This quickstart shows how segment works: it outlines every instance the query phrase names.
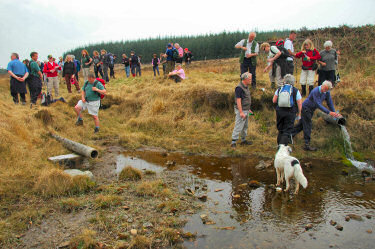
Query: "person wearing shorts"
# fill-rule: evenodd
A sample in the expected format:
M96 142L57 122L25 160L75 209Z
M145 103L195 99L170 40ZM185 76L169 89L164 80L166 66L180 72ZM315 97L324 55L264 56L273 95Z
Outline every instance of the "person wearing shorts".
M82 88L82 98L75 107L75 110L77 114L77 120L76 125L79 126L83 125L82 111L87 110L89 114L93 117L95 125L94 133L99 132L99 120L98 116L100 104L100 99L101 99L100 95L105 95L106 91L103 85L98 81L96 79L94 74L90 73L88 76L88 81L85 82Z

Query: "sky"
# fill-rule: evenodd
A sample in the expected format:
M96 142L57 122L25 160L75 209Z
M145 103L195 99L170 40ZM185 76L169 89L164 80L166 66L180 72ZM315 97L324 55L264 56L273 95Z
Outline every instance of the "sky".
M11 52L17 52L21 59L29 58L30 52L37 51L41 60L46 60L47 55L51 54L56 58L60 56L66 51L79 46L104 41L131 40L136 39L171 35L200 34L242 30L251 31L264 31L278 29L290 29L330 27L344 25L358 26L368 24L375 24L375 0L311 0L307 1L295 0L255 0L238 1L194 0L185 1L179 0L170 1L160 0L62 0L0 0L0 67L6 68Z

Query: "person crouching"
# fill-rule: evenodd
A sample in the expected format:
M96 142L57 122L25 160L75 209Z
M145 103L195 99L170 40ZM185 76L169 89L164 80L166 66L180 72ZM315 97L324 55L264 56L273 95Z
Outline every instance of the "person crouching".
M106 91L103 85L98 81L96 79L94 74L90 73L88 76L88 81L85 82L82 88L82 98L75 107L75 109L78 118L76 124L78 126L83 125L82 112L87 109L89 114L93 116L95 127L94 131L95 133L99 132L99 120L98 115L100 104L100 98L101 100L100 94L105 95Z
M253 114L250 108L251 106L251 97L249 87L252 81L252 74L247 72L246 72L241 75L241 81L235 89L235 112L236 116L235 121L235 126L233 130L232 137L231 147L236 149L236 143L241 135L241 145L251 145L252 143L251 141L247 141L246 138L247 133L248 125L249 114Z
M173 71L168 74L168 78L173 80L177 83L178 83L185 79L185 73L183 69L182 68L182 64L178 63L177 65L176 63L176 70Z

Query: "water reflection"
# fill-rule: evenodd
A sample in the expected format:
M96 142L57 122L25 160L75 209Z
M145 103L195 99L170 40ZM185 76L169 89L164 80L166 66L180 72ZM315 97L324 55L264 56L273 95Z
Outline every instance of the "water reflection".
M153 152L128 152L126 156L134 156L144 160L141 166L134 167L145 167L144 162L154 165L164 165L168 161L175 161L177 166L187 168L196 177L190 177L186 180L192 189L199 185L198 193L204 193L201 182L195 179L203 179L208 186L207 194L210 200L206 203L209 216L217 223L212 226L203 225L198 214L191 216L184 230L209 235L194 242L185 242L185 246L189 248L289 248L327 248L331 244L341 248L373 248L374 237L365 232L369 229L375 229L375 217L371 219L364 218L360 223L356 221L346 222L343 218L349 213L354 213L364 217L369 214L375 216L375 186L374 182L365 183L359 172L354 169L350 172L350 177L340 174L344 166L333 162L321 160L302 160L302 165L305 175L309 182L308 189L301 189L299 195L295 196L287 193L277 193L271 185L277 181L273 167L263 170L254 169L261 158L241 158L190 156L173 153L167 155ZM332 219L344 226L344 230L339 232L328 223ZM247 184L251 179L259 182L261 186L257 188L251 188ZM313 224L313 230L305 232L305 225L309 223ZM234 226L234 231L221 230L216 228ZM353 193L358 190L363 196L357 197Z

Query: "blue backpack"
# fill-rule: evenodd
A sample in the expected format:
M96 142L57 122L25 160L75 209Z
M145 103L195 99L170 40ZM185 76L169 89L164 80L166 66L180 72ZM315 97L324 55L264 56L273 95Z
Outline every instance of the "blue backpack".
M81 68L81 64L78 60L74 59L74 63L76 67L76 71L79 72Z
M280 107L289 108L293 107L294 103L293 96L293 86L288 84L286 84L280 88L278 94L278 106Z

